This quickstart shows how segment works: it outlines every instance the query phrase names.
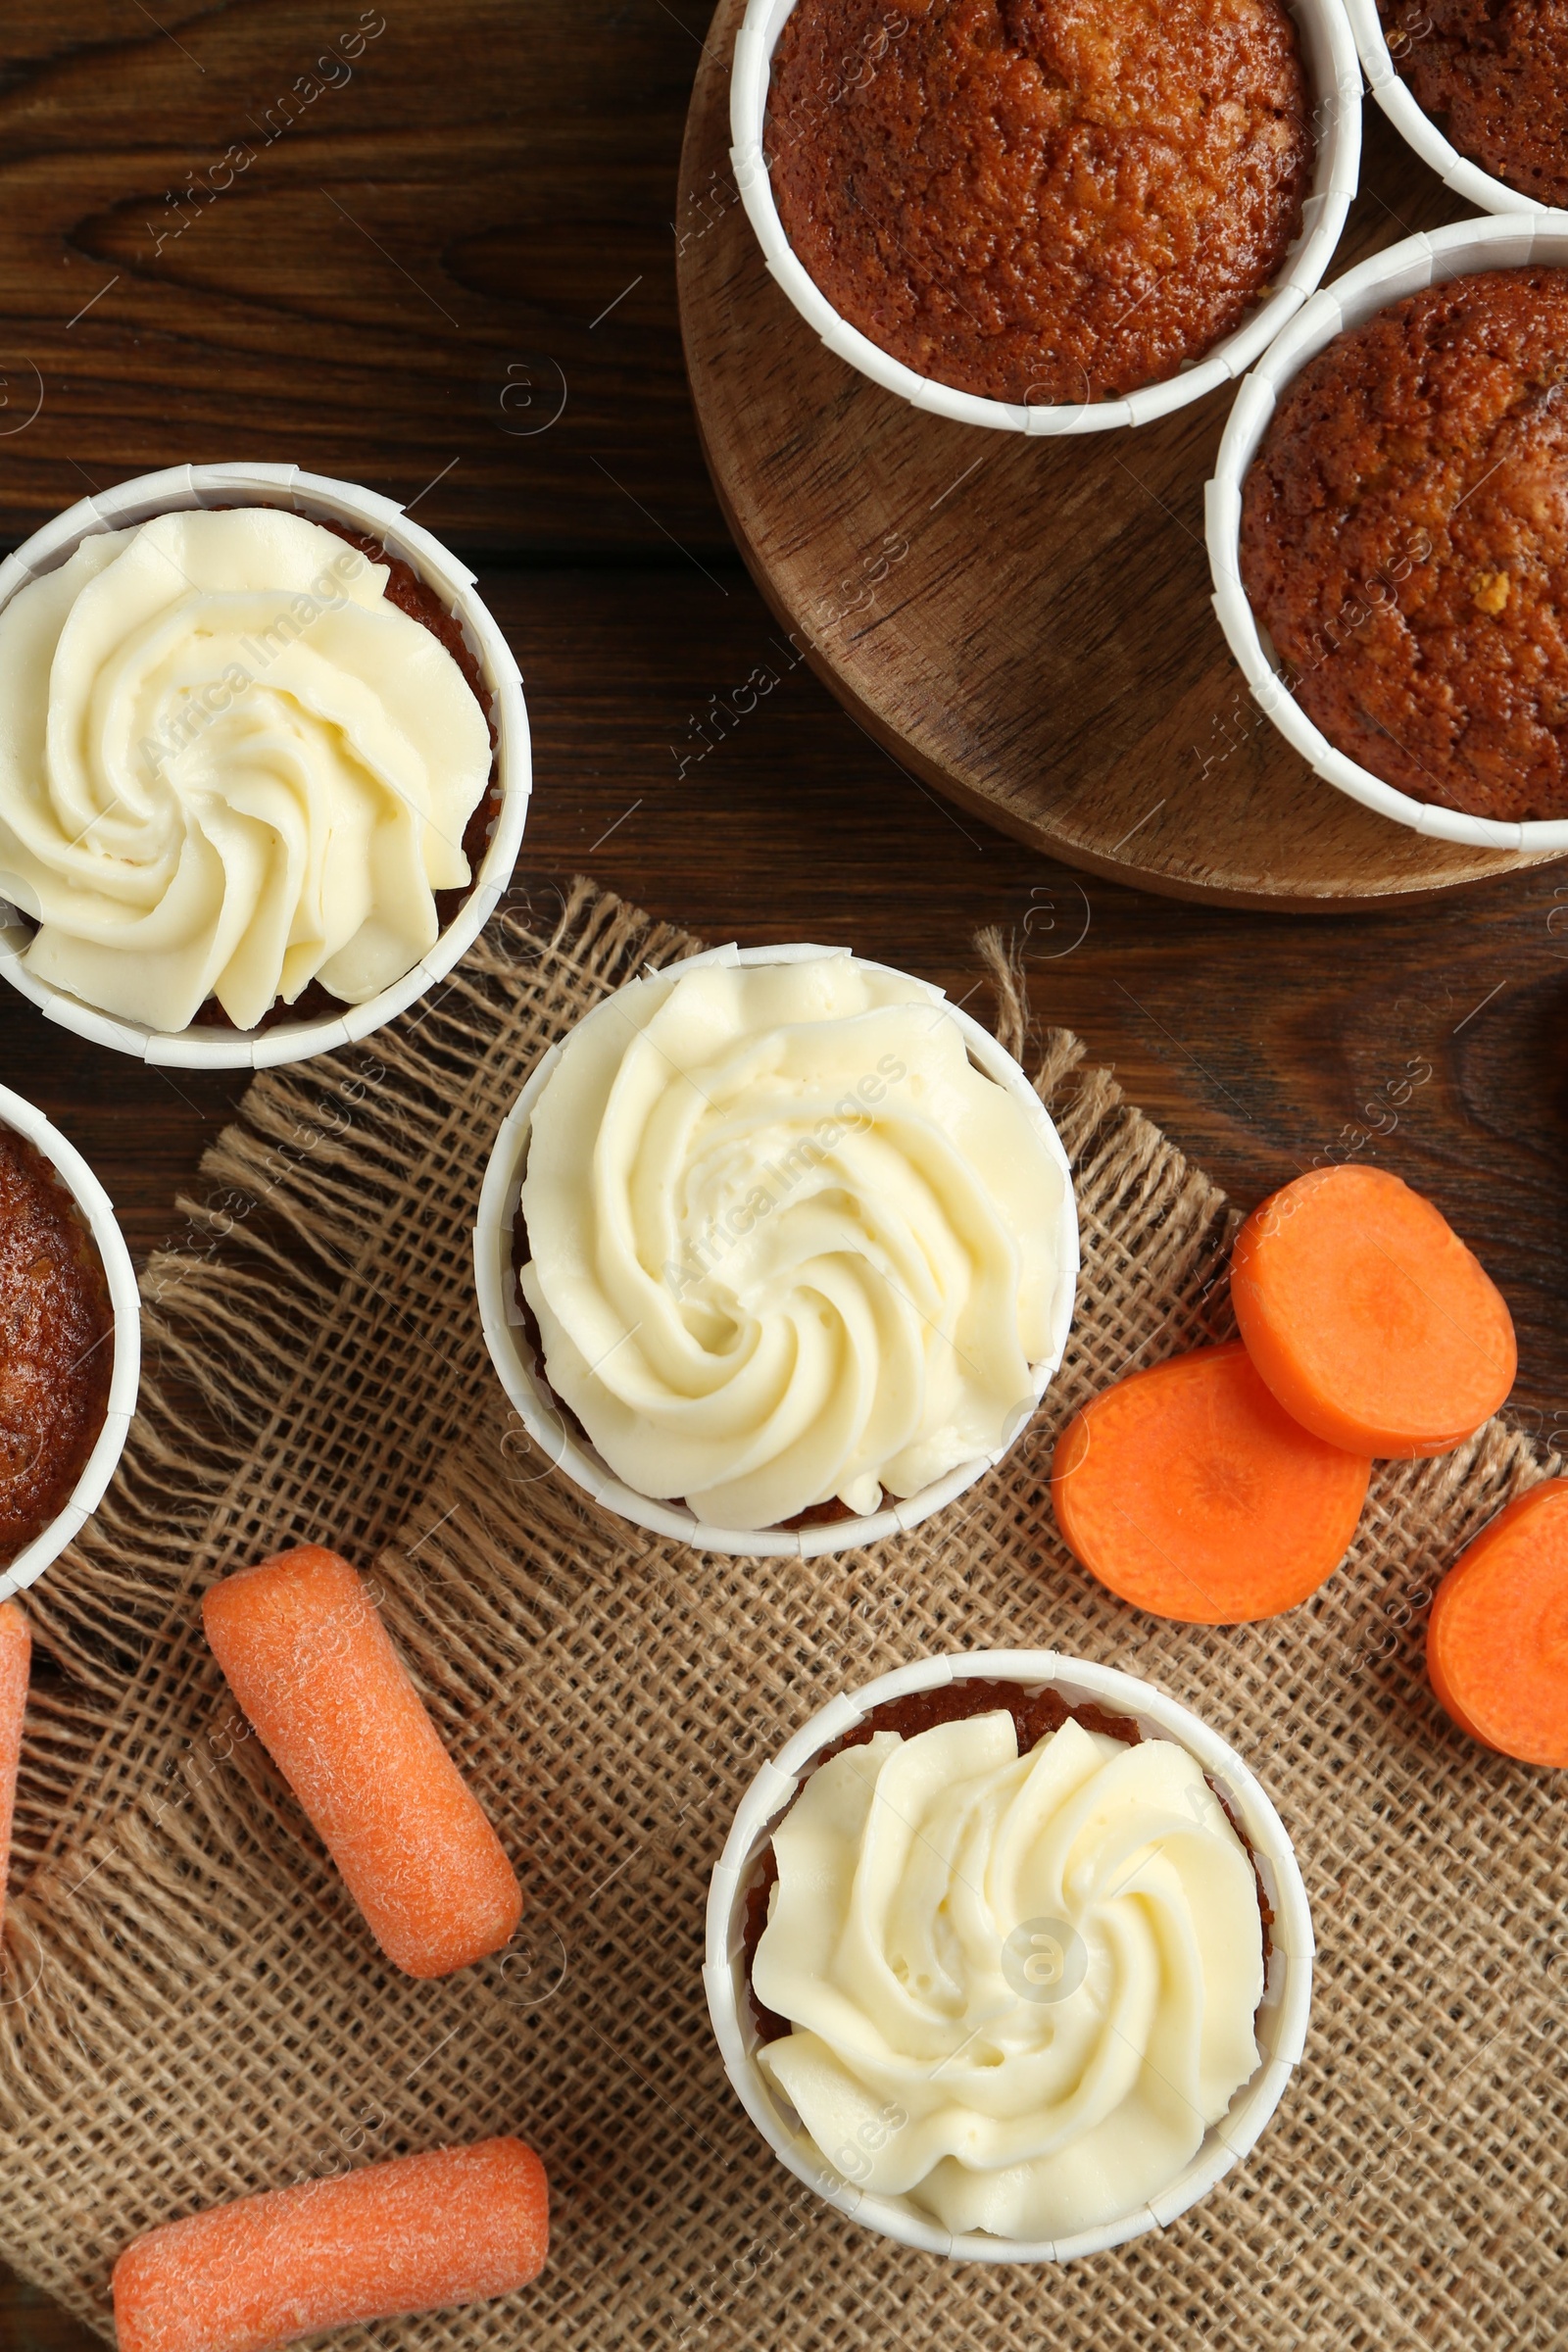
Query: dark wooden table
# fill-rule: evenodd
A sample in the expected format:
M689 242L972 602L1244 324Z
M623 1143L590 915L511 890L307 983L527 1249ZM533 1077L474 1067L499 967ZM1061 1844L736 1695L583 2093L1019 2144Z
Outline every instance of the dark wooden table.
M521 661L535 732L537 792L517 879L541 913L577 869L711 938L842 940L968 993L976 925L997 921L1024 936L1039 1014L1071 1025L1177 1140L1247 1204L1318 1155L1371 1154L1433 1194L1499 1279L1520 1325L1520 1407L1548 1431L1567 1419L1568 865L1373 916L1263 917L1135 896L1051 864L940 805L873 747L789 654L728 543L693 433L675 314L671 211L685 104L706 23L700 0L388 0L383 12L340 0L7 0L0 22L0 531L8 545L86 490L164 464L241 457L297 462L393 495L472 561ZM0 987L0 1075L54 1116L105 1178L139 1258L178 1229L174 1198L239 1096L237 1077L160 1072L74 1041ZM76 2346L91 2341L19 2284L0 2289L0 2346ZM1379 115L1368 112L1367 204L1389 207L1411 177ZM739 721L721 712L757 663L781 671L779 687ZM1198 491L1168 529L1198 527Z

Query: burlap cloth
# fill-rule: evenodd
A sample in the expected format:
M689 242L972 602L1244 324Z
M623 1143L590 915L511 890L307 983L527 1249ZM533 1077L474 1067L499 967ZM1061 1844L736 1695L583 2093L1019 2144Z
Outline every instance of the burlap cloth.
M1212 1632L1139 1617L1077 1571L1055 1539L1045 1480L1059 1420L1113 1374L1226 1330L1224 1200L1059 1032L1025 1043L1020 1003L993 952L1002 1035L1036 1056L1076 1169L1086 1262L1069 1358L1041 1417L999 1473L912 1535L868 1553L803 1564L703 1557L596 1514L530 1450L487 1362L473 1300L469 1237L488 1145L535 1054L609 988L696 945L580 885L557 923L504 916L432 1003L358 1050L258 1080L211 1155L192 1243L149 1267L143 1408L110 1500L27 1602L53 1675L28 1719L0 2024L1 2253L23 2274L107 2333L111 2260L141 2230L210 2202L415 2148L516 2130L544 2154L556 2208L550 2268L522 2298L345 2337L344 2344L591 2348L1055 2348L1560 2345L1564 2332L1565 1783L1485 1753L1447 1727L1421 1674L1420 1597L1464 1539L1545 1465L1524 1437L1496 1426L1446 1461L1380 1472L1353 1556L1312 1602L1268 1624ZM1061 2270L957 2267L892 2245L791 2191L721 2078L700 1987L706 1879L748 1776L827 1694L934 1648L1049 1643L1152 1676L1207 1718L1258 1769L1298 1843L1321 1949L1306 2058L1254 2155L1163 2233ZM270 1766L243 1735L198 1630L197 1595L220 1573L306 1537L373 1566L390 1628L523 1876L528 1933L505 1959L433 1985L390 1974Z

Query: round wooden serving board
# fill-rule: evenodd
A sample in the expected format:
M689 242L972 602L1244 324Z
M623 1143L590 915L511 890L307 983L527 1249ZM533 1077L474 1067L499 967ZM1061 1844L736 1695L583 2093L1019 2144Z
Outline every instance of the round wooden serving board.
M970 429L915 412L822 347L767 273L729 169L729 62L745 0L719 0L690 103L675 226L682 327L695 408L712 478L741 552L783 626L854 718L915 778L1007 833L1084 869L1177 897L1323 911L1441 891L1546 859L1434 843L1363 809L1315 776L1252 706L1212 614L1201 495L1233 394L1229 390L1145 428L1049 440ZM1367 103L1363 187L1331 274L1403 235L1465 213Z

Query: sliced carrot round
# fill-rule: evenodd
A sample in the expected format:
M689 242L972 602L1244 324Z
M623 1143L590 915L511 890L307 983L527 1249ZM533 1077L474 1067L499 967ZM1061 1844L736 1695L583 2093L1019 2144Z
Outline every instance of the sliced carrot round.
M1541 1484L1506 1507L1469 1546L1440 1586L1427 1626L1428 1678L1442 1705L1460 1728L1483 1744L1530 1764L1568 1769L1568 1478Z
M1374 1456L1411 1459L1446 1452L1479 1429L1506 1398L1516 1375L1517 1351L1511 1316L1501 1294L1436 1206L1386 1170L1338 1166L1310 1172L1282 1189L1252 1213L1236 1241L1232 1265L1232 1293L1238 1324L1252 1360L1277 1398L1303 1426L1330 1444Z
M1053 1498L1061 1534L1077 1559L1117 1595L1154 1614L1193 1623L1232 1624L1267 1617L1296 1605L1316 1590L1342 1560L1356 1528L1369 1481L1369 1460L1322 1443L1285 1412L1262 1382L1243 1346L1234 1343L1189 1353L1116 1383L1075 1416L1058 1441L1053 1471Z

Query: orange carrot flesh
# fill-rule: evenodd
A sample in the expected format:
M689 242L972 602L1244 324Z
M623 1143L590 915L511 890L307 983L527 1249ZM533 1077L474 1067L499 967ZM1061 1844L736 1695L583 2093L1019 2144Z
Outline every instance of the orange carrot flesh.
M1070 1422L1058 1442L1053 1469L1053 1498L1061 1535L1078 1560L1115 1594L1151 1613L1191 1623L1233 1624L1267 1617L1298 1604L1319 1587L1343 1558L1356 1528L1369 1481L1369 1460L1325 1445L1286 1414L1260 1380L1244 1348L1236 1343L1191 1352L1123 1380L1099 1396Z
M1432 1203L1386 1170L1338 1166L1310 1172L1273 1196L1247 1222L1237 1240L1232 1261L1232 1295L1241 1334L1261 1375L1283 1406L1323 1441L1376 1457L1417 1458L1446 1451L1479 1429L1506 1398L1518 1368L1516 1343L1509 1308L1478 1260Z
M1464 1552L1438 1589L1429 1619L1426 1655L1429 1680L1440 1702L1462 1731L1489 1747L1530 1764L1568 1770L1568 1478L1544 1482L1507 1506Z
M0 1932L3 1932L7 1869L11 1840L23 1731L30 1669L31 1640L26 1621L13 1602L0 1603Z
M305 1545L221 1581L204 1596L205 1633L237 1700L301 1802L388 1958L416 1978L441 1976L501 1948L521 1916L521 1890L491 1825L450 1758L357 1573L335 1553Z
M482 2302L515 2291L539 2276L548 2251L548 2191L538 2155L514 2138L498 2138L466 2148L447 2148L212 2208L155 2230L126 2248L113 2270L113 2298L120 2352L262 2352L322 2329L360 2325Z

